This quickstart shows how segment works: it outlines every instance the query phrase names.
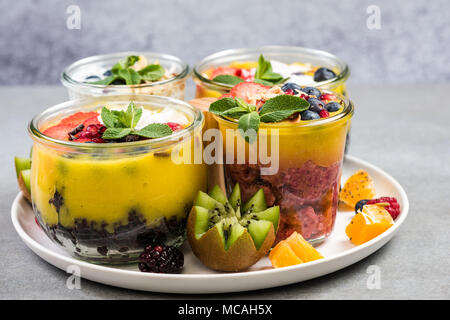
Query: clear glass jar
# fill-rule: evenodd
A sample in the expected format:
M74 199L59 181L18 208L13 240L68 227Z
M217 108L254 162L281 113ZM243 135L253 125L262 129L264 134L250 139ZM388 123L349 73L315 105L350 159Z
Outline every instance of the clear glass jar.
M135 262L145 246L151 244L181 245L185 238L185 220L198 190L206 190L206 165L192 161L176 162L173 156L188 151L193 156L203 150L201 137L204 120L202 113L185 102L171 98L146 95L117 95L70 101L55 106L34 117L29 126L29 133L33 140L31 179L31 191L33 207L37 220L50 239L76 257L92 262L106 264ZM98 110L101 106L116 107L127 105L131 101L143 108L170 108L184 114L192 122L189 126L166 137L125 143L81 143L57 140L43 134L44 129L75 112Z
M309 63L314 66L319 66L329 68L337 74L335 78L317 83L315 86L333 91L345 96L346 94L346 87L345 83L350 74L348 65L334 55L324 51L313 49L300 47L280 46L264 46L266 47L254 48L233 49L221 51L206 57L193 69L193 77L196 84L196 98L209 97L218 97L230 91L233 85L222 84L209 79L204 73L211 68L222 66L228 66L233 62L257 62L260 54L263 54L266 59L279 61L288 64L297 62L304 63Z
M64 70L61 76L61 82L67 88L70 99L74 99L111 94L143 94L165 96L183 100L185 92L185 82L190 73L188 65L178 58L174 56L166 54L147 52L123 52L117 53L93 56L79 60L72 64ZM157 62L167 70L174 74L172 78L155 82L136 85L106 85L90 84L85 81L87 77L95 75L100 76L112 68L112 66L118 62L125 59L131 55L144 55L150 63Z
M224 172L227 191L230 192L235 183L239 183L242 191L242 201L247 201L258 189L263 188L268 205L280 205L280 223L275 244L295 231L300 232L305 239L314 244L320 243L330 234L334 225L338 204L341 173L346 137L354 110L352 102L342 96L338 96L344 101L343 111L335 115L320 120L292 122L286 121L278 123L261 123L257 136L257 140L253 142L258 149L252 153L256 158L252 165L250 159L250 146L238 132L233 135L227 134L227 129L237 130L237 120L215 116L223 137ZM267 159L261 159L261 147L270 150L269 155L278 152L278 165L272 163L268 166ZM277 168L276 173L269 175L264 175L260 169L270 167ZM245 145L245 156L239 159L238 145ZM232 135L232 140L227 138Z

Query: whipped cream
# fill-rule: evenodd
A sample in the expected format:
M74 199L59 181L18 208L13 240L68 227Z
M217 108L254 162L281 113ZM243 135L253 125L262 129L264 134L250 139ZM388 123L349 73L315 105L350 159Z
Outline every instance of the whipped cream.
M290 64L286 64L276 60L270 60L272 67L272 71L280 74L285 78L290 78L287 82L291 82L295 83L299 85L310 85L315 83L313 76L304 74L300 74L311 70L311 64L302 64L296 63Z

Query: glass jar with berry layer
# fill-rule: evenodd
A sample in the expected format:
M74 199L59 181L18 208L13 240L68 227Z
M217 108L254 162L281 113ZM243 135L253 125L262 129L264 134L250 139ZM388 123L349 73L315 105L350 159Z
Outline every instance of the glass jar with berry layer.
M202 151L201 134L204 121L203 114L183 101L165 97L145 95L115 95L71 101L57 105L34 117L29 126L29 133L34 142L33 146L31 176L31 194L34 211L38 222L50 239L76 257L95 263L110 264L135 262L146 245L169 245L180 246L185 238L185 220L197 191L206 189L206 167L193 158ZM105 141L105 120L101 111L104 106L119 114L132 102L141 115L135 130L147 124L156 123L158 128L166 130L165 136L152 139L145 139L134 134L110 141Z
M226 188L230 193L235 183L239 183L242 193L242 201L244 202L259 189L263 189L268 206L280 205L280 223L275 243L284 239L295 231L301 234L305 239L314 244L322 242L331 232L334 225L338 204L341 173L346 137L354 110L353 104L347 98L326 90L321 90L320 97L332 97L341 107L333 112L327 112L318 116L313 110L318 106L310 104L310 109L279 122L260 122L255 141L246 142L242 134L237 131L240 121L234 118L214 115L223 138L224 170ZM261 113L261 100L256 100L257 109ZM273 87L266 95L273 97L272 92L277 87ZM304 92L298 92L297 96L304 98ZM258 94L259 98L265 94ZM317 117L310 117L315 113Z
M143 94L165 96L171 97L182 100L184 99L186 80L190 73L189 66L180 59L174 56L166 54L150 52L122 52L109 54L93 56L82 59L75 62L66 68L61 75L61 81L68 91L69 98L73 99L105 95L110 94L114 95L121 94Z
M236 77L244 81L254 81L257 73L259 56L263 55L266 60L270 62L272 71L279 74L288 82L293 82L302 86L318 87L334 91L342 95L346 96L346 81L350 74L348 65L334 55L324 51L307 48L286 46L267 46L258 48L248 48L224 50L208 56L199 62L193 69L193 77L196 84L196 97L218 97L229 92L235 83L224 82L223 75ZM273 80L273 77L266 77L260 74L256 78L269 79Z

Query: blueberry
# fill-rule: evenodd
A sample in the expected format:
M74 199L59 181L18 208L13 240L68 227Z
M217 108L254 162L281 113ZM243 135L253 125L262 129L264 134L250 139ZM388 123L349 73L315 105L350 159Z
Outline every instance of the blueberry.
M316 81L316 82L328 80L336 77L336 74L331 70L327 68L323 67L317 69L314 74L314 81Z
M355 213L361 212L363 210L363 206L366 205L369 200L364 199L359 201L358 201L355 206Z
M319 89L312 87L303 87L305 88L301 88L301 92L302 91L309 95L315 95L316 97L320 97L321 93Z
M308 110L304 110L306 111L301 112L301 120L311 120L320 119L320 115L318 113Z
M341 107L341 105L339 103L335 102L329 102L329 103L325 105L325 109L329 112L334 112L338 111Z
M309 98L308 101L310 104L309 110L314 111L312 112L319 113L324 107L324 102L316 98Z
M112 75L112 71L110 70L108 70L104 72L103 75L103 76L107 77Z
M86 79L84 80L88 81L92 82L90 81L96 81L100 80L100 77L95 75L93 75L86 77Z
M289 82L290 83L285 83L282 87L283 92L286 92L287 90L291 90L296 94L302 89L299 85L295 83Z

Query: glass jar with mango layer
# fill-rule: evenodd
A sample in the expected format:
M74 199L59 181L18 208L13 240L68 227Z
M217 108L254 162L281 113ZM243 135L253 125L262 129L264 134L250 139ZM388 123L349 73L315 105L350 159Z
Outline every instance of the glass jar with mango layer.
M179 161L184 152L192 157L202 150L201 136L204 119L202 113L182 101L165 97L142 95L114 95L66 102L48 109L34 118L29 125L29 133L33 140L31 179L31 192L33 207L38 222L50 239L76 257L92 262L110 264L135 262L145 246L151 244L181 245L185 238L185 220L197 191L206 189L206 166L191 159ZM132 101L142 114L139 118L145 122L166 122L175 129L164 137L149 139L132 139L122 138L121 142L98 140L87 135L102 127L101 109L105 106L116 111L125 109ZM175 127L175 122L183 123Z

